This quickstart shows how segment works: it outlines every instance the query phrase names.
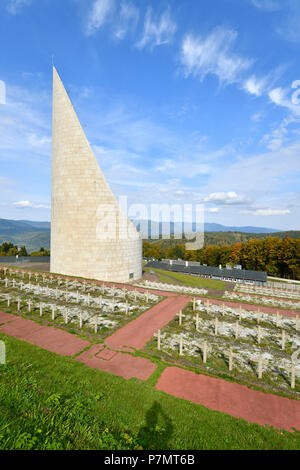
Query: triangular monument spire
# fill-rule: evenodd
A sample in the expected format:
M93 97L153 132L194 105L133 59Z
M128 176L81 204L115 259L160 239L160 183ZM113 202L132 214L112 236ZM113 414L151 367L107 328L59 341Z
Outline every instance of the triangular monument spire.
M63 274L117 282L126 282L139 279L142 273L142 240L134 225L122 212L99 166L78 119L69 97L56 70L53 65L53 106L52 181L51 236L51 272Z

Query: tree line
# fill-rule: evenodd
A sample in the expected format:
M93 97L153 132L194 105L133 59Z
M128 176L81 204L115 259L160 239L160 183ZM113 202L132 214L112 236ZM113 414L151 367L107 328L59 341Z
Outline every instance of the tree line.
M191 251L186 251L184 243L177 243L167 244L144 241L143 248L143 256L158 259L179 259L195 261L212 266L216 266L229 264L234 265L242 265L242 269L262 271L266 271L270 276L279 277L290 279L300 279L300 239L294 239L287 237L283 239L276 237L268 237L262 240L256 239L251 239L244 242L238 242L228 246L209 245L199 250Z
M0 256L15 256L17 255L21 257L24 256L37 256L35 257L44 256L50 256L50 250L45 250L42 246L39 251L33 252L29 254L28 253L26 247L24 246L19 247L10 242L3 242L0 246Z

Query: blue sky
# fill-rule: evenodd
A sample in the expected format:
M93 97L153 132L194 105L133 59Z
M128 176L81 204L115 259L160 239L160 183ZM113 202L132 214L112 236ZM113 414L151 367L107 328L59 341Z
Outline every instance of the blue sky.
M299 54L300 50L300 2L295 0L110 0L0 0L0 80L6 84L6 104L0 104L0 218L50 220L51 180L51 126L52 56L99 162L115 194L128 196L129 202L205 204L205 221L232 225L252 225L286 229L300 229L299 177L300 173L300 92Z

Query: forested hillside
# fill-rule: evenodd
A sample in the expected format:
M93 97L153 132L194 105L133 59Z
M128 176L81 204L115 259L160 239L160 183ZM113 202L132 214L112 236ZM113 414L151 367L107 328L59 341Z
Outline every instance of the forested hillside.
M230 245L223 246L213 245L206 245L201 250L191 251L186 251L184 243L180 242L163 240L156 242L144 241L144 256L147 257L174 259L180 258L186 260L197 261L212 266L216 266L230 264L241 264L244 269L265 271L271 276L276 276L293 279L300 279L300 238L294 239L287 237L283 239L278 237L269 236L262 240L253 237L245 242L237 242Z

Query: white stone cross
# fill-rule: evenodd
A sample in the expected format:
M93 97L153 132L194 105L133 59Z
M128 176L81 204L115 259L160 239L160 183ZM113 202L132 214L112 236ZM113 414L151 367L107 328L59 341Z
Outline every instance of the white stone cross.
M235 327L235 338L238 339L239 337L239 323L237 320Z
M229 350L227 353L229 357L229 371L232 371L233 367L233 349L231 346Z
M208 342L204 341L201 347L203 351L203 363L206 364L207 360L207 351L208 353L207 343Z
M183 339L181 335L179 343L179 355L182 356L183 356Z
M218 334L218 330L219 324L218 319L219 318L215 317L215 336L219 335Z
M265 359L264 361L262 355L260 352L258 359L257 358L258 366L258 378L261 379L262 379L263 371L263 365L267 364L267 362Z
M257 335L258 344L262 343L261 342L262 331L260 326L258 326Z
M179 313L178 312L179 320L179 326L182 326L182 318L186 316L184 315L183 314L181 309Z
M259 309L258 308L257 315L257 323L260 324L261 318L261 313Z
M286 342L286 331L284 330L282 330L282 339L281 344L282 350L285 350Z
M161 348L161 330L158 330L157 337L157 349L160 350Z
M222 315L224 318L225 314L225 305L223 302L222 307Z
M276 326L278 329L279 325L279 324L281 316L280 316L278 311L277 310L276 317Z

